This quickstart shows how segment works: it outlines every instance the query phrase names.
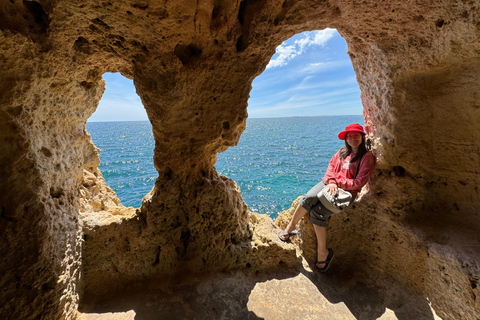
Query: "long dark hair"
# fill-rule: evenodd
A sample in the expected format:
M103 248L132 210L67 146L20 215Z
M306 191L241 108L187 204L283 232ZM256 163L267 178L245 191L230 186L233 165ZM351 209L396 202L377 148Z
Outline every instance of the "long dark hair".
M362 141L355 156L351 159L351 163L356 161L360 158L366 153L368 152L366 145L366 140L365 135L361 133ZM353 152L351 147L347 142L347 138L348 132L345 136L345 146L340 149L339 153L339 157L342 161L344 159Z

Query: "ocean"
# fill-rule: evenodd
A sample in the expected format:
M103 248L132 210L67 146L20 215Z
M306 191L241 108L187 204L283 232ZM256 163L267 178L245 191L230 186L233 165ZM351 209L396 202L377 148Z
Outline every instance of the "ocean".
M236 181L241 190L242 196L251 211L269 215L274 219L283 211L289 208L293 200L305 193L323 177L329 161L333 155L344 143L336 135L351 123L359 123L363 125L363 115L353 116L330 116L275 118L262 119L258 118L247 119L247 125L237 146L231 147L226 151L217 155L217 162L215 166L218 172ZM158 174L153 166L153 154L154 144L151 124L147 121L130 121L128 122L88 122L86 127L94 143L100 150L100 169L107 183L117 194L123 205L128 206L139 207L145 194L151 191Z

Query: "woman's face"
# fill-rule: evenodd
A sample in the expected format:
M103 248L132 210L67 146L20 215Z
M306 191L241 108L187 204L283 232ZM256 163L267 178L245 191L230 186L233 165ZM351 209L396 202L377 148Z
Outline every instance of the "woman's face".
M346 140L349 145L354 149L356 150L361 144L362 142L362 136L360 133L356 132L347 132L346 136Z

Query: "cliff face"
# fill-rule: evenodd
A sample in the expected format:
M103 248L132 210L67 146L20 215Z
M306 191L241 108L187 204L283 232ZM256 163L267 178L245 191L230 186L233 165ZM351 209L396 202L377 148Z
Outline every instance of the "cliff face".
M479 8L477 2L459 1L388 2L368 1L145 1L20 1L0 3L0 120L1 124L0 247L1 314L11 318L71 318L76 312L79 293L115 289L113 284L176 274L242 268L258 271L278 265L295 265L295 253L269 238L271 231L264 217L249 213L234 182L215 173L216 153L236 145L245 126L248 97L252 80L262 72L278 44L301 31L336 28L345 39L360 86L367 130L376 141L377 169L371 185L372 195L358 204L352 216L338 215L330 220L331 244L341 247L343 260L359 270L374 270L403 282L429 298L441 317L475 319L480 315L478 297L480 205L480 149ZM159 175L154 188L137 212L118 206L115 196L109 193L97 168L98 157L84 125L104 92L102 73L119 72L133 80L153 127L155 143L154 163ZM99 224L88 215L103 216Z

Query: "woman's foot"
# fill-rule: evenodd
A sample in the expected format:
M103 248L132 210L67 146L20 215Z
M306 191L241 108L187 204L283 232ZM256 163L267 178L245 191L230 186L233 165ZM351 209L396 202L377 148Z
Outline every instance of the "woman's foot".
M322 258L324 260L320 260L316 262L316 267L318 271L323 272L327 271L333 258L334 254L333 249L329 248L328 251L326 258ZM318 259L320 259L321 257L322 256L318 255Z
M280 240L284 242L289 241L290 239L290 237L297 235L298 231L296 230L294 230L290 232L285 231L288 229L284 229L277 234Z

